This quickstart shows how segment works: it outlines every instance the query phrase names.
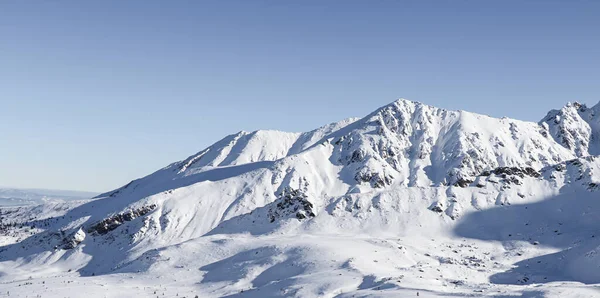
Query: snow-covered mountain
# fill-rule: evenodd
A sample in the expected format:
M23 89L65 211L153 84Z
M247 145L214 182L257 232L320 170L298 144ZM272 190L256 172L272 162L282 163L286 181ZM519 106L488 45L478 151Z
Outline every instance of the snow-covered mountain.
M4 246L0 250L0 281L13 292L25 282L22 278L32 276L32 289L48 288L46 295L66 296L69 292L48 285L68 281L89 287L102 298L108 293L103 285L136 295L171 295L209 297L229 296L252 297L295 296L302 297L415 296L511 295L517 293L560 295L574 291L581 295L596 294L593 283L600 283L599 244L594 235L599 227L600 153L600 104L590 108L574 102L551 112L538 123L495 118L462 111L451 111L400 99L362 118L351 118L304 133L269 131L242 132L230 135L198 153L87 202L51 203L34 207L0 208ZM123 282L136 277L134 285Z
M570 103L559 110L553 110L541 121L541 125L549 132L553 139L578 156L586 156L591 154L600 155L600 104L590 108L584 105L577 103Z

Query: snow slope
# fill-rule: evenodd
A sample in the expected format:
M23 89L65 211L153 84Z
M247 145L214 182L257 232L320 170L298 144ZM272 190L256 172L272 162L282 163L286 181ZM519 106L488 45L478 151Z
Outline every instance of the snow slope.
M93 296L148 295L274 297L431 296L563 296L573 293L584 297L597 295L600 244L596 239L600 177L599 138L600 104L591 108L575 103L550 113L538 123L501 119L460 111L450 111L407 100L398 100L360 119L354 118L327 125L305 134L273 131L241 132L227 137L198 153L87 202L60 202L35 207L1 208L0 285L16 296L43 292L45 296L73 296L72 288L86 286Z

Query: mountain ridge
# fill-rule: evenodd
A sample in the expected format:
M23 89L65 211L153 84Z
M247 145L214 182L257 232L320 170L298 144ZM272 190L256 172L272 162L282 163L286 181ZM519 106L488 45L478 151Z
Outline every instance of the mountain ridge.
M400 99L387 105L380 107L370 114L362 118L350 118L323 126L312 131L303 133L294 133L275 130L258 130L250 132L242 131L228 136L220 140L208 147L182 161L173 164L188 163L187 165L182 165L185 171L191 165L197 162L203 157L209 160L200 165L199 167L207 166L212 167L243 164L251 162L262 161L271 161L283 158L291 155L300 153L304 149L308 149L309 147L322 142L327 138L332 138L345 133L343 129L352 124L357 125L360 121L365 126L368 118L375 117L382 112L395 106L400 106L413 105L430 109L434 109L442 113L447 113L462 116L461 121L466 117L472 117L480 119L494 119L499 121L527 123L532 125L537 123L532 122L516 120L504 117L502 118L496 118L486 115L467 112L460 110L449 110L437 108L417 102L404 99ZM268 134L275 134L272 137L283 143L283 148L274 149L269 148L271 152L254 153L256 156L245 156L239 157L240 152L222 152L224 149L231 150L233 146L241 147L242 150L253 143L259 143L257 147L265 147L264 141L269 138ZM551 116L547 116L538 123L541 127L538 129L544 129L543 123L545 119ZM302 142L302 138L312 137L311 141ZM221 154L225 156L216 155L211 160L209 154ZM600 102L599 104L589 110L600 109ZM238 142L241 137L245 138L245 142ZM559 110L552 110L549 114L561 111ZM317 140L314 139L315 135L322 136ZM582 154L570 156L579 156L585 156ZM260 156L260 154L265 154L269 156ZM571 107L570 103L565 107ZM576 104L580 106L585 106L578 103ZM278 142L271 141L273 144ZM598 121L595 117L593 120ZM398 119L388 120L393 121ZM97 196L100 197L105 194Z
M516 290L515 284L544 283L544 270L509 269L524 258L534 259L549 251L562 251L573 257L560 262L571 269L585 261L574 250L590 255L590 271L600 261L593 257L598 243L588 235L600 213L595 211L600 182L600 158L593 154L599 144L596 137L599 105L589 108L574 103L553 111L536 123L443 109L407 100L397 100L361 118L348 118L302 134L273 131L240 132L228 136L197 153L86 202L57 203L17 209L0 209L6 245L0 247L0 270L8 279L35 272L67 266L82 276L101 276L108 279L120 274L142 273L149 276L177 275L180 280L190 280L182 269L193 265L203 275L192 283L182 282L182 287L197 287L204 296L334 296L341 293L374 295L379 287L389 287L391 296L406 292L405 283L443 295L442 285L455 285L459 295L471 294L474 289ZM573 269L555 272L550 281L600 282L598 275L582 275ZM479 216L487 213L501 223L504 217L515 219L501 228ZM528 210L527 206L541 206L542 217ZM428 266L440 266L441 276L430 270ZM377 251L387 251L381 258Z

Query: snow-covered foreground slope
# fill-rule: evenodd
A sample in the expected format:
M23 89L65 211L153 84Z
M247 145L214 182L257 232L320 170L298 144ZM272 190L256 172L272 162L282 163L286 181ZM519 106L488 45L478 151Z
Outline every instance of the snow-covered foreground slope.
M305 133L286 133L274 131L241 132L227 137L196 154L87 202L58 202L33 207L1 208L0 296L5 289L12 296L40 294L45 297L78 297L73 290L85 288L90 297L156 296L205 297L285 297L522 296L599 296L600 244L596 236L600 220L600 166L598 130L600 104L592 108L573 103L558 111L552 111L539 123L493 118L461 111L449 111L401 99L360 119L349 119Z

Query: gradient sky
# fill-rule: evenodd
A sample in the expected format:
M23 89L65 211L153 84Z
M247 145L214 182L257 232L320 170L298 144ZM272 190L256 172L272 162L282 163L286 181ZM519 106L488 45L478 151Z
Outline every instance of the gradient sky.
M228 134L243 130L269 129L304 131L351 116L362 116L401 97L451 109L459 109L538 122L551 108L559 108L569 101L579 101L591 105L600 101L600 1L173 1L65 1L6 1L0 1L0 186L106 191L199 151Z

